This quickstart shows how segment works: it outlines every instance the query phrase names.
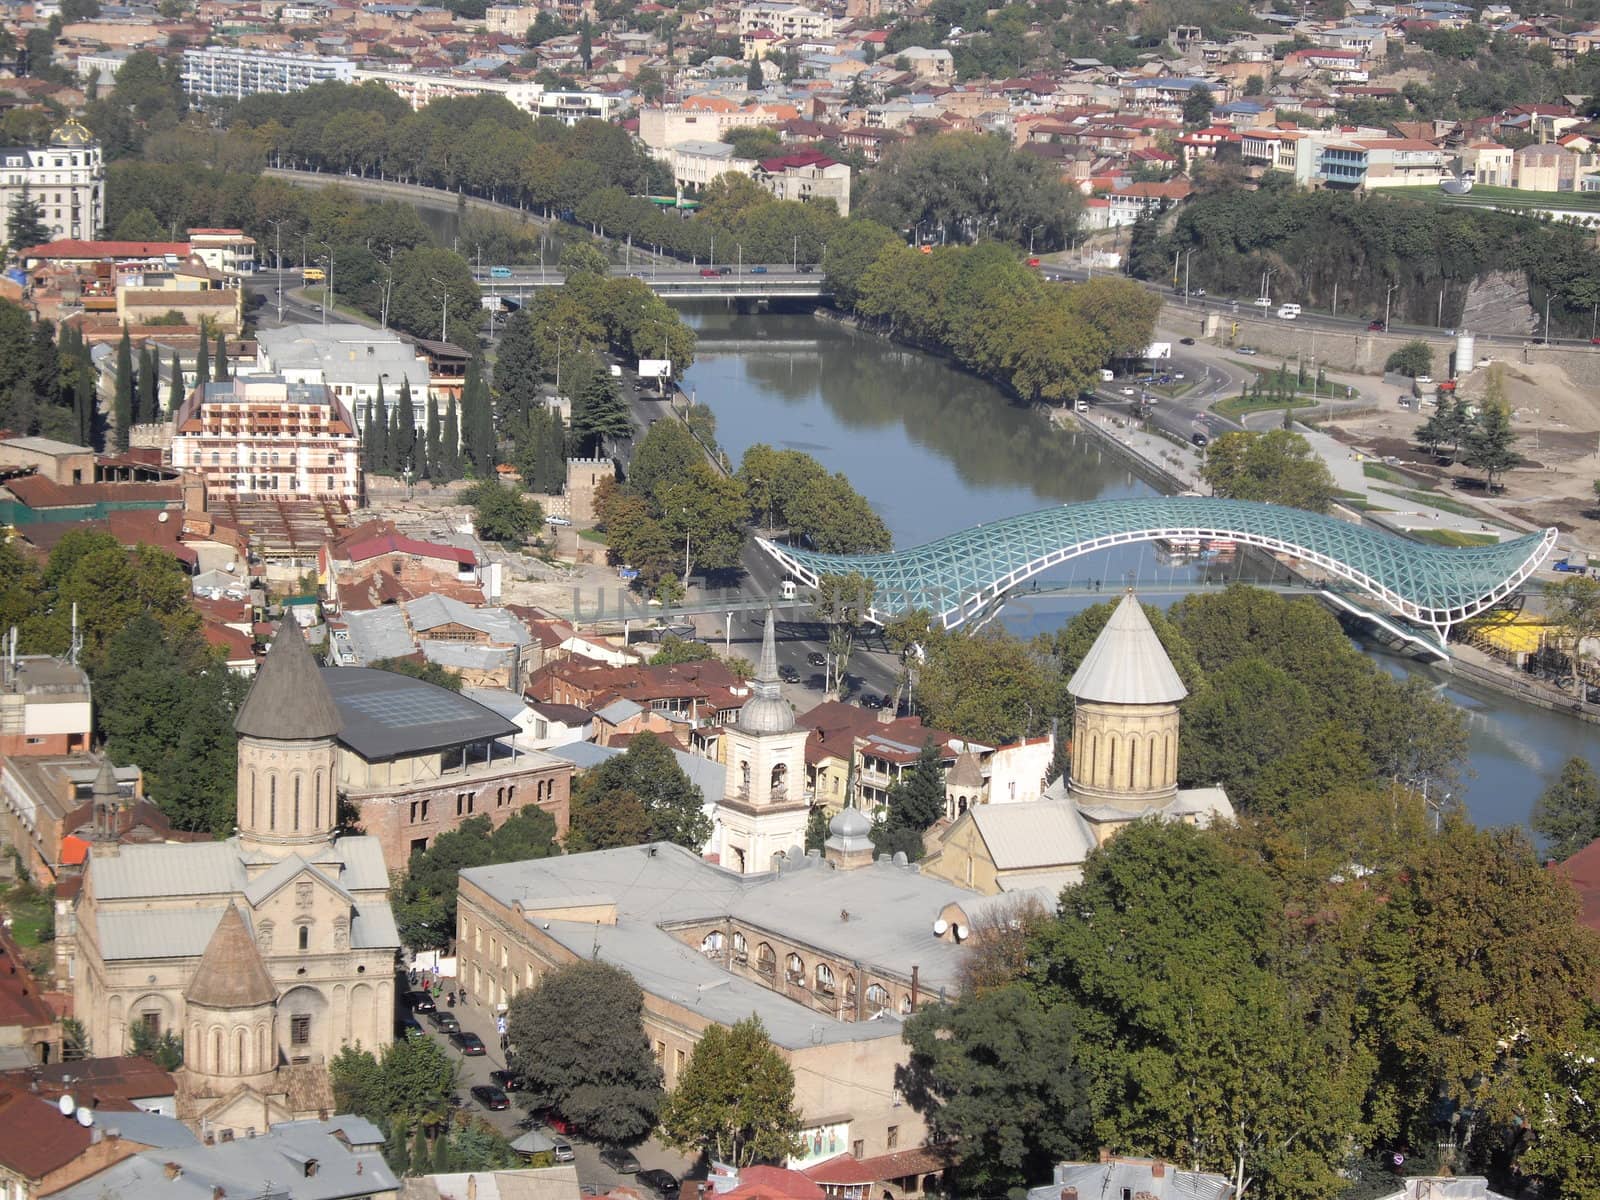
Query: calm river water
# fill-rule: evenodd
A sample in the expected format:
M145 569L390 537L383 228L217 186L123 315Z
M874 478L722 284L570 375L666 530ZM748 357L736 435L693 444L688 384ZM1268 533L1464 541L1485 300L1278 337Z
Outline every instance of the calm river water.
M719 306L707 305L684 313L701 335L699 358L683 385L716 414L718 440L735 460L757 441L804 451L852 480L890 527L898 547L910 547L961 528L1063 502L1155 494L1152 488L1086 438L1054 430L1043 418L1010 404L997 390L930 357L803 315L737 316ZM1419 672L1466 712L1471 736L1471 773L1463 789L1467 809L1480 825L1526 823L1535 798L1569 756L1581 754L1600 766L1592 728L1490 692L1464 688L1446 675L1375 650L1378 662L1395 674ZM1061 583L1101 580L1113 588L1131 572L1135 585L1194 578L1198 568L1164 566L1148 546L1083 559L1062 568ZM1025 596L1007 607L1000 620L1024 637L1059 625L1087 601Z

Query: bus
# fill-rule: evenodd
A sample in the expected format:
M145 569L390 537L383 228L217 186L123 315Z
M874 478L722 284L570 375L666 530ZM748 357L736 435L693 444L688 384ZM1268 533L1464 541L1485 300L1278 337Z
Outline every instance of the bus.
M304 284L323 283L326 279L326 273L323 269L315 267L305 267L302 272L302 279Z

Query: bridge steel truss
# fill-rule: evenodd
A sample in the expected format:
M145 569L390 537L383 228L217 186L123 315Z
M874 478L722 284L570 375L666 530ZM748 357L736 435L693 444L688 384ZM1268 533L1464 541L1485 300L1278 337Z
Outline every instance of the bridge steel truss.
M1558 531L1553 528L1489 546L1453 548L1424 543L1316 513L1263 503L1200 496L1109 500L1067 504L972 527L918 547L883 554L829 555L759 539L758 544L799 581L814 588L822 576L859 572L877 585L869 619L879 623L909 610L926 609L947 629L987 618L1012 591L1031 578L1073 558L1109 548L1158 540L1226 540L1289 556L1315 566L1381 603L1395 614L1435 633L1442 648L1453 626L1478 615L1517 592L1554 548Z

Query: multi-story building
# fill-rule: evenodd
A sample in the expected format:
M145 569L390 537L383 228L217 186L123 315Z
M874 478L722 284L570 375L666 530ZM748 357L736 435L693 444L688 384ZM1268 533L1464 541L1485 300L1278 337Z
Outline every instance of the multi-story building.
M624 104L621 97L598 92L550 91L538 83L398 70L357 69L354 76L355 83L376 82L399 95L415 110L441 99L498 95L530 115L552 117L570 125L584 119L608 120L619 114Z
M534 21L538 10L535 6L520 4L490 4L485 11L485 25L488 33L522 38Z
M9 656L0 663L0 756L11 757L70 754L87 750L92 728L91 687L86 671L70 662L47 655Z
M850 208L851 168L819 152L809 150L783 156L761 160L754 171L754 179L780 200L807 202L814 200L833 200L841 217L849 217Z
M263 93L285 94L300 91L324 82L353 82L356 67L353 61L343 58L313 54L226 47L209 47L184 50L182 65L182 85L187 95L194 99L237 98Z
M353 416L358 437L363 435L369 408L375 404L381 388L387 410L392 414L405 385L412 392L415 427L425 431L427 407L424 400L433 390L428 356L393 332L352 324L341 323L325 325L297 325L258 331L256 373L278 376L291 383L326 386L334 399L348 406ZM436 404L444 398L434 393Z
M348 408L323 385L286 382L282 377L259 375L209 383L191 393L176 416L171 454L174 467L201 475L209 498L302 500L325 498L359 501L362 494L359 443Z
M217 228L189 229L191 253L212 269L229 275L252 274L256 268L256 241L239 229Z
M15 849L28 876L39 886L51 887L63 876L65 869L82 863L81 841L75 855L68 841L73 832L83 826L102 771L111 769L108 759L82 754L10 758L0 770L0 816L8 844ZM142 802L142 774L136 766L115 769L109 781L113 796L131 811Z
M798 3L786 3L781 0L759 0L739 6L738 28L741 35L762 28L770 29L782 39L832 37L834 30L834 21L829 12L810 8Z
M95 239L102 232L105 210L105 177L102 148L91 132L73 118L54 130L45 147L11 147L0 149L0 203L8 220L25 194L39 207L43 223L50 229L52 239Z

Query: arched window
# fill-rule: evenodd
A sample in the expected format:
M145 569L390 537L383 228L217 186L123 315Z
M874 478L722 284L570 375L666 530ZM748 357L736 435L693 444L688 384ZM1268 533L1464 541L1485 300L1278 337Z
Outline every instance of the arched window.
M750 788L751 769L748 761L741 761L740 766L741 794L748 796Z
M700 948L702 953L708 956L721 956L725 942L724 936L721 931L713 930L703 938Z
M968 802L967 797L963 796L958 798L957 803L957 816L964 814L967 810Z
M276 776L269 776L269 830L275 830L276 820Z
M772 975L775 971L775 953L770 944L763 942L758 945L757 954L757 971L763 974Z
M298 950L305 951L309 949L309 926L303 924L298 927Z
M1147 785L1153 787L1158 786L1159 781L1156 771L1156 754L1158 738L1153 736L1149 741L1148 760L1148 770Z
M1139 738L1135 735L1128 738L1128 764L1127 785L1131 788L1137 785L1135 779L1139 749Z
M221 1074L223 1069L222 1052L222 1031L219 1027L215 1027L211 1030L210 1043L210 1070L214 1073Z
M322 793L323 773L318 769L314 778L314 798L316 827L320 829L323 823L321 814L322 802Z
M256 776L253 770L250 775L250 824L253 830L257 820L256 803Z
M835 990L835 978L831 967L824 963L819 963L815 969L814 976L816 990L820 993L831 996Z
M297 773L293 780L293 829L298 832L300 828L300 810L301 776Z
M747 961L748 951L746 939L742 933L735 931L732 938L733 954L735 960L742 963Z
M881 985L873 984L867 987L864 998L869 1011L875 1013L882 1011L888 1008L890 1004L890 997L887 991Z
M1099 742L1099 737L1097 733L1089 738L1087 768L1082 777L1092 782Z
M793 982L804 984L805 980L805 967L803 961L798 954L790 953L786 960L786 975Z
M911 996L907 993L902 995L900 1010L902 1014L909 1015L913 1012Z
M770 796L775 801L780 801L785 797L787 784L787 766L782 762L773 767L770 780Z
M247 1038L245 1029L241 1027L234 1031L234 1069L241 1074L249 1073L247 1058Z
M1108 749L1109 767L1107 776L1108 784L1114 785L1116 776L1116 741L1115 736L1111 734L1108 738Z

